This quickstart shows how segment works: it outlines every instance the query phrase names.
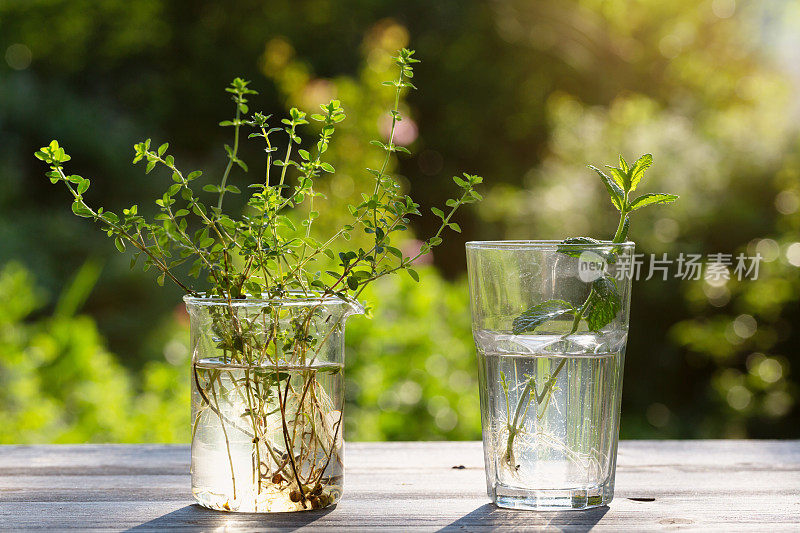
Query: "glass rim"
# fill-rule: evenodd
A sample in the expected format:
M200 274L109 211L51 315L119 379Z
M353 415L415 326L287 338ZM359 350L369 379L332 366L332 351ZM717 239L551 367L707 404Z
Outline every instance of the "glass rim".
M636 244L632 241L626 241L619 243L615 243L611 241L599 241L596 243L564 243L560 240L495 240L493 241L469 241L464 245L468 249L523 249L525 248L543 250L557 250L558 248L577 249L605 249L611 247L633 248Z
M230 305L240 307L258 305L305 306L317 304L328 305L348 305L357 309L363 309L363 307L358 301L334 295L324 297L320 296L286 297L280 298L254 298L247 296L244 298L230 299ZM213 306L225 306L229 305L229 299L220 297L209 297L202 293L198 293L200 296L184 295L182 298L186 305ZM304 294L301 291L296 294Z

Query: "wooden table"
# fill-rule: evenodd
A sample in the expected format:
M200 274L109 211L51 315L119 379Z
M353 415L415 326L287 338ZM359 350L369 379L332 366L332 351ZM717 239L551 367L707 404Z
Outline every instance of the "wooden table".
M399 443L347 443L345 496L335 508L301 513L272 515L232 514L206 510L192 503L189 482L189 455L187 446L139 445L0 446L0 529L87 529L153 531L175 528L187 530L309 530L474 531L494 528L515 530L544 529L583 531L590 529L666 530L689 529L800 531L800 441L623 441L619 447L616 496L611 506L587 511L535 512L502 510L493 506L486 497L481 445L475 442Z

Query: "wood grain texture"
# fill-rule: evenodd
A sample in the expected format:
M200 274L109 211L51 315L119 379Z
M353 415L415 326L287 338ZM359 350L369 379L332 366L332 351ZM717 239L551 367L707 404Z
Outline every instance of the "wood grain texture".
M232 514L206 510L192 503L189 482L189 452L187 446L135 445L0 446L0 529L162 531L166 529L248 531L346 530L351 531L478 531L490 529L521 531L544 529L567 531L610 530L800 530L800 441L624 441L620 443L615 499L610 506L589 511L535 512L502 510L493 506L486 497L481 444L474 442L407 443L347 443L346 448L346 475L344 499L333 509L276 515Z

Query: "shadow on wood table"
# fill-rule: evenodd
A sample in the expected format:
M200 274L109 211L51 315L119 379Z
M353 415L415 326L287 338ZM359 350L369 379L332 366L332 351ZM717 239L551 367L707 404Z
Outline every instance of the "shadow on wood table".
M439 530L439 532L468 531L498 528L518 528L518 530L551 529L580 532L590 531L603 517L610 510L607 506L581 511L568 511L546 512L512 510L499 508L492 504L486 504Z
M279 528L286 531L290 531L307 526L331 512L336 506L329 507L325 509L291 513L270 513L266 515L262 513L229 513L208 509L196 504L192 504L126 530L130 532L159 531L177 528L189 528L197 530L206 530L231 527L240 528L263 528L267 519L270 528Z

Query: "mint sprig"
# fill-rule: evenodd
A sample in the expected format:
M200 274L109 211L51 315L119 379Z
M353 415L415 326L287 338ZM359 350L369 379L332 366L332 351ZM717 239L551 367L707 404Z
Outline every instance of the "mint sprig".
M573 316L572 330L561 338L569 337L579 329L581 321L585 321L589 331L598 332L614 320L622 309L621 295L615 279L605 274L591 282L590 292L584 302L579 306L557 299L546 300L531 307L512 321L512 331L514 335L530 332L548 322L567 316ZM618 167L607 166L608 174L596 167L590 166L600 177L614 206L620 214L619 223L611 244L620 244L626 241L630 226L630 213L647 206L671 203L678 199L677 195L665 193L648 193L631 199L631 193L636 190L653 161L652 155L646 153L630 167L620 154ZM535 379L529 377L512 418L508 403L508 387L505 376L501 376L506 394L507 411L510 415L507 424L508 434L504 462L513 469L517 469L513 447L513 443L527 414L531 402L535 401L539 419L545 412L558 375L565 365L566 358L562 358L542 388L541 392L536 391ZM570 257L578 258L583 252L592 250L609 263L617 262L618 247L610 246L607 251L595 248L603 242L589 237L576 237L564 240L557 248L558 252ZM529 403L520 417L526 396Z
M597 332L614 320L622 308L620 294L615 280L606 274L599 278L593 281L590 292L583 304L576 307L562 300L548 300L533 306L512 321L512 333L519 334L532 331L549 321L569 315L573 315L573 326L565 337L575 333L579 329L581 321L585 320L589 331ZM619 224L611 242L615 244L626 242L629 230L631 213L647 206L671 203L678 199L677 195L666 193L647 193L632 199L630 194L635 191L641 182L647 169L652 165L653 159L651 154L644 154L630 167L620 154L618 167L607 165L608 173L594 166L588 166L597 173L604 185L614 206L620 214ZM602 242L589 237L577 237L564 240L557 249L559 253L572 257L577 257ZM598 254L608 263L616 263L617 251L613 248Z

